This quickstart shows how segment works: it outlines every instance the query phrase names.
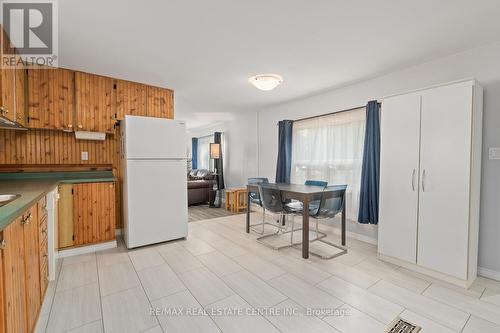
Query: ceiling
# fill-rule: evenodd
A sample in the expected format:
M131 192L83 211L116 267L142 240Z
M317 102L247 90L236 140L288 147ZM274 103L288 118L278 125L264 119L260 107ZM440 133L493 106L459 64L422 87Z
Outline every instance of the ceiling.
M176 103L176 117L187 119L191 128L223 120L233 111L253 110L295 99L365 79L463 50L500 40L500 3L496 0L385 0L381 1L365 0L197 0L63 0L59 2L59 66L66 67L175 89ZM273 91L265 92L257 90L247 82L248 77L261 73L275 73L284 77L284 83Z

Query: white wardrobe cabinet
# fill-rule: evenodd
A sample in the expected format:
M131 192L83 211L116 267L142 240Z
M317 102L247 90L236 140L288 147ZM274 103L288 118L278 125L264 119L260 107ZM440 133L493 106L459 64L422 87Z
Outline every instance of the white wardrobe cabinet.
M380 258L462 286L469 286L477 275L477 263L482 117L482 88L473 80L467 80L383 99L381 114L381 148L379 234L378 249Z

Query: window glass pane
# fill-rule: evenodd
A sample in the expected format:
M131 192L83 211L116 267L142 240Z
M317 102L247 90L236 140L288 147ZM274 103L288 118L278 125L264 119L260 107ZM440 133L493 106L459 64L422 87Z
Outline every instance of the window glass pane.
M366 117L364 108L294 122L293 128L292 161L291 179L292 183L304 183L307 179L328 181L329 185L340 184L347 184L348 188L346 196L347 214L348 218L356 221L359 208L359 197Z
M213 140L213 136L204 136L206 137L202 137L198 138L198 158L197 156L198 169L207 169L212 170L211 166L212 166L210 158L209 148L209 144L214 141Z

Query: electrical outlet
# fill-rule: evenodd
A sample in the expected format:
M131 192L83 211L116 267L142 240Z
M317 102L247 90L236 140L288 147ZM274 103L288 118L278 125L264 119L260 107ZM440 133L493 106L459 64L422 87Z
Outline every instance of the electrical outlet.
M84 151L82 151L81 154L81 160L84 161L88 161L88 152Z
M500 148L491 148L490 146L489 151L489 160L500 160Z

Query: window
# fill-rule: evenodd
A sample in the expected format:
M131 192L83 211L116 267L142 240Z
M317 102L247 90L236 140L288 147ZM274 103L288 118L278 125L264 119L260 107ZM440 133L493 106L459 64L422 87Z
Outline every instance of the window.
M213 142L213 137L211 134L210 136L206 136L198 138L197 164L197 169L202 169L213 170L213 162L210 158L209 144Z
M294 122L293 127L292 150L292 162L291 179L292 183L304 183L307 179L328 181L329 185L340 184L348 184L346 196L347 219L357 221L359 206L359 198L366 118L365 108L358 109Z

